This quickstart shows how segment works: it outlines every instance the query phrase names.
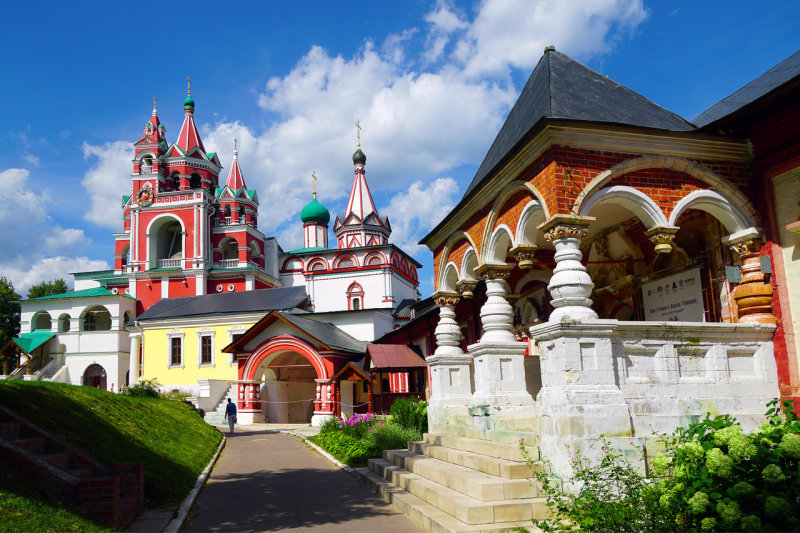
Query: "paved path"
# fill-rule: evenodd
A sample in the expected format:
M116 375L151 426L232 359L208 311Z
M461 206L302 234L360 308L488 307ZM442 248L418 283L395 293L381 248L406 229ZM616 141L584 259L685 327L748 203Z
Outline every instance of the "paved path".
M297 438L274 429L258 428L258 430L241 430L230 437L206 485L201 492L184 526L184 531L274 531L317 532L362 532L399 533L422 531L353 476L341 470Z

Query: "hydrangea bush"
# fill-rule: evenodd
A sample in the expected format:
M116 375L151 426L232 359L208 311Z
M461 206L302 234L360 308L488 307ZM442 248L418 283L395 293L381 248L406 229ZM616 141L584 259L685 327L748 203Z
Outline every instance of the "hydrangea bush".
M768 404L767 423L749 433L745 433L735 419L726 415L712 417L708 415L700 422L677 430L673 436L666 439L666 455L657 456L653 462L654 473L662 477L658 484L660 507L674 517L676 528L681 530L724 531L740 530L753 531L798 530L800 521L791 510L800 507L800 419L793 411L792 402L774 400Z
M590 464L578 455L573 455L574 491L566 491L547 474L532 468L533 475L542 487L552 511L551 519L533 522L544 531L799 531L800 525L797 511L800 507L800 419L793 411L792 402L774 400L768 404L767 423L746 434L735 418L725 415L711 417L677 430L673 435L664 438L666 453L656 456L652 463L653 478L648 479L640 475L625 459L604 443L604 457L599 464Z

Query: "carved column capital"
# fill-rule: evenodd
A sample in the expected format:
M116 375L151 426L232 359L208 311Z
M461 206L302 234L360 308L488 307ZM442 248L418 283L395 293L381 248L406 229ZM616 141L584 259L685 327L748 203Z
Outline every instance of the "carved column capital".
M645 234L654 245L654 250L656 254L667 254L671 252L675 236L679 228L667 226L656 226L646 231Z
M509 277L514 267L513 265L503 264L484 263L473 270L482 280L504 280Z
M439 307L443 307L448 306L453 307L459 303L461 296L459 292L453 291L438 291L433 294L433 298L436 303Z
M559 239L568 238L572 238L583 239L588 233L588 226L597 219L593 217L582 217L571 215L558 214L552 217L538 226L538 229L543 232L545 240L549 242L553 242Z
M478 283L478 280L464 279L457 283L457 289L461 294L462 298L467 299L473 298L474 294L473 292Z
M741 258L760 253L761 241L759 238L754 238L732 243L729 245L732 252L739 255Z
M538 250L538 246L534 244L519 244L509 250L509 254L513 256L517 262L518 267L522 270L530 270L533 266L533 262L536 250Z

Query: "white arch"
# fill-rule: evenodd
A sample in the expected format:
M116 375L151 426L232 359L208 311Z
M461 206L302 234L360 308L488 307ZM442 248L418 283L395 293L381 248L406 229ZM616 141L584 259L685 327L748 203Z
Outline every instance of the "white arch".
M518 244L535 244L535 237L532 242L525 234L526 227L531 218L540 212L542 216L542 221L546 220L547 216L546 212L541 203L537 200L532 200L525 205L521 216L518 222L514 241Z
M181 244L182 258L186 260L186 243L187 231L182 219L170 213L165 213L156 216L151 220L146 229L147 242L146 251L146 262L149 266L151 262L151 253L156 241L155 235L152 229L155 225L156 227L160 226L166 218L178 221L181 227Z
M725 228L731 234L755 226L754 222L740 207L718 192L709 190L695 190L678 202L670 215L669 224L674 226L681 214L689 209L697 209L705 211L715 217Z
M550 216L545 202L540 192L531 184L522 180L515 180L510 183L502 190L498 194L487 217L487 221L481 242L482 246L481 250L482 256L486 257L487 242L489 242L490 236L496 229L494 226L499 216L500 211L511 197L518 192L523 191L533 196L534 200L538 202L545 214L545 220ZM513 237L514 233L509 231L509 235L514 243Z
M707 184L712 188L722 192L726 197L731 199L731 203L738 205L741 211L755 221L758 217L755 208L747 197L725 178L720 176L703 166L687 159L660 155L647 155L625 160L600 173L587 184L577 197L573 209L575 213L583 212L583 205L607 183L617 177L639 170L651 168L666 168L687 174Z
M457 266L452 262L448 262L445 268L444 274L442 278L442 283L439 287L439 291L456 291L459 279Z
M552 276L552 270L548 268L546 269L534 269L527 272L514 287L514 293L519 294L526 284L532 281L541 281L548 284Z
M475 243L469 235L469 234L463 231L459 231L451 235L441 252L441 256L439 260L438 278L435 286L439 287L443 286L444 280L444 271L446 266L450 259L450 255L456 244L460 243L462 239L467 241L468 244L474 249L476 249Z
M502 243L504 238L509 241L508 246L509 248L515 245L511 230L505 225L505 224L501 224L496 227L492 234L484 251L483 258L483 263L505 264L507 249L502 252L502 256L498 257L498 251L497 247Z
M584 202L579 212L580 216L587 216L595 206L607 203L612 203L625 208L634 213L648 229L659 226L667 226L668 222L663 212L651 198L637 189L629 186L617 185L601 189Z
M465 253L463 258L460 271L460 279L477 280L473 269L479 264L477 252L471 246Z

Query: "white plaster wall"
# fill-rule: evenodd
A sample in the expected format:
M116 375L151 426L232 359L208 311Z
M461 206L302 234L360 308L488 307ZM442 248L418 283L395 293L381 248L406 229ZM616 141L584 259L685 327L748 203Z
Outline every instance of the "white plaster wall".
M101 285L98 280L92 279L75 279L74 284L74 290L76 291L88 289L93 288L100 287Z
M405 299L416 299L417 295L416 287L410 282L394 273L392 274L392 295L394 298L396 304L398 304Z
M343 311L348 309L347 290L353 282L357 282L363 290L364 294L363 308L367 309L382 308L391 308L394 304L390 302L384 302L385 291L383 275L382 271L368 271L364 272L352 272L337 274L318 275L314 277L313 293L310 289L308 293L313 295L315 312Z
M280 275L280 281L283 287L302 286L305 282L305 276L300 272L295 273L284 273Z
M350 312L317 314L311 315L304 315L304 318L308 318L325 322L331 323L358 340L368 342L372 341L393 329L394 322L390 311L373 310L371 311Z
M124 385L129 363L129 354L125 353L108 353L104 354L74 354L65 356L65 364L68 369L70 380L73 385L82 385L82 381L85 370L92 364L97 364L103 367L106 373L107 390L118 392L120 388L120 385Z
M796 168L773 179L773 190L780 244L783 252L783 260L786 272L786 285L788 292L793 325L795 344L795 352L800 359L800 236L785 229L785 226L800 219L800 206L798 202L800 198L800 169Z

